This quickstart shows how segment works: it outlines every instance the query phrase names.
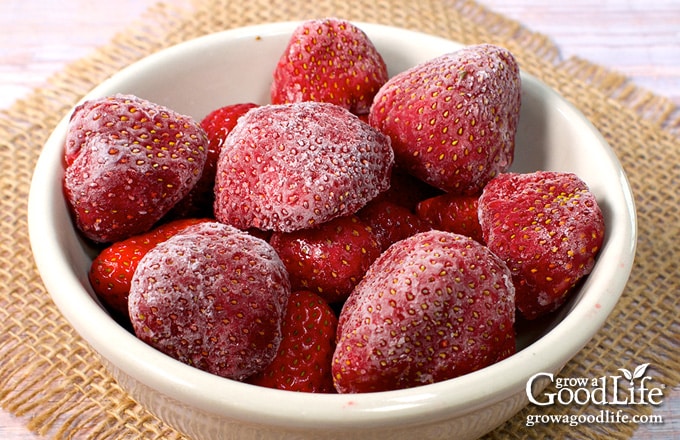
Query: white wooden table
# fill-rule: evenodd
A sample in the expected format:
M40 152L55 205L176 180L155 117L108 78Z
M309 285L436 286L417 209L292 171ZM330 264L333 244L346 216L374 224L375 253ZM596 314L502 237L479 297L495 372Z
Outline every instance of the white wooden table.
M645 88L670 98L680 105L680 0L478 0L496 11L525 24L531 29L549 35L560 47L564 56L576 55L623 73ZM105 43L129 22L137 18L155 0L79 1L54 2L50 0L3 0L0 5L0 108L6 108L16 99L26 95L30 90L41 85L48 76L68 63L85 55L94 48ZM190 0L165 0L169 3L188 5Z
M637 84L661 95L667 96L680 106L680 0L566 0L477 0L496 11L521 22L531 29L550 36L560 48L563 56L576 55L629 76ZM107 41L131 21L138 18L155 0L80 1L24 0L1 0L0 5L0 109L8 108L16 99L22 98L69 62L80 58ZM680 438L680 397L677 390L669 390L663 410L665 420L663 425L643 425L636 433L635 440ZM26 429L23 421L0 409L0 440L34 440L40 438ZM190 0L167 0L167 2L188 5Z

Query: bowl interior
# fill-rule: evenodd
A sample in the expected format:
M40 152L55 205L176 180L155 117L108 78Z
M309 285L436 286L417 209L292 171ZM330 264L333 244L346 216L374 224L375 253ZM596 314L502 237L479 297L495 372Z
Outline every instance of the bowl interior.
M607 234L595 268L574 297L560 312L538 322L519 326L519 353L497 364L466 376L414 389L354 396L311 396L253 387L200 372L151 349L110 319L98 303L87 281L87 271L95 252L80 239L72 224L61 193L63 143L69 114L65 116L47 142L36 167L29 199L29 227L33 252L44 283L62 313L95 350L128 375L183 402L210 411L257 422L263 412L275 422L306 425L405 423L422 417L438 418L456 411L471 411L491 400L499 400L524 389L527 378L538 371L557 371L591 338L613 308L624 287L632 265L636 236L635 212L630 188L619 162L602 137L578 110L534 77L523 72L522 106L513 171L556 170L574 172L587 182L604 210ZM120 92L138 95L200 119L210 111L227 104L241 102L267 103L271 73L296 23L278 23L238 29L210 35L164 50L128 67L91 91L84 100ZM383 55L392 74L440 54L458 49L460 44L422 33L359 22ZM236 391L242 396L237 404L229 397ZM281 392L290 404L281 407Z

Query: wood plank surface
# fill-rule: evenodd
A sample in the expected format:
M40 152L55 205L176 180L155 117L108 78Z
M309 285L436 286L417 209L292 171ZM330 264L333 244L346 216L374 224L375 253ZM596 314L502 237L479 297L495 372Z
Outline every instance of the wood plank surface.
M610 0L594 2L590 0L555 1L551 0L479 0L481 4L527 25L530 29L549 35L561 49L563 56L576 55L629 76L639 85L670 98L680 106L680 0ZM2 0L0 7L0 108L6 108L17 99L43 84L46 78L69 62L85 55L94 48L105 43L128 23L139 16L154 0L119 0L115 2L77 0L65 2L55 2L47 0ZM189 0L167 0L168 3L187 5Z
M479 2L504 15L525 24L530 29L550 36L560 49L563 57L576 56L606 67L630 77L636 84L673 100L676 104L680 106L680 0L607 0L603 1L581 0L556 1L552 0L479 0Z

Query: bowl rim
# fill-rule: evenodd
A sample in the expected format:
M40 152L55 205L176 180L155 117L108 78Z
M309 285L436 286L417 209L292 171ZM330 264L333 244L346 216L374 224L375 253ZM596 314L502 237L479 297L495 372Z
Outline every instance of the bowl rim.
M460 416L511 397L524 389L528 377L537 372L560 370L594 335L614 308L627 282L633 263L637 238L637 222L633 196L628 180L614 152L603 137L578 109L532 75L522 72L523 87L539 88L549 101L595 136L614 166L618 168L619 192L626 221L617 221L616 242L607 241L600 255L616 255L620 277L605 283L590 276L583 285L581 292L594 290L602 293L585 295L573 304L571 311L558 324L539 339L509 358L478 371L439 383L401 390L372 393L315 395L270 389L218 377L181 363L151 348L115 322L86 291L84 281L69 268L67 250L59 246L60 231L55 222L44 223L57 201L43 194L60 176L61 170L53 168L55 163L61 163L61 150L70 112L59 123L45 145L36 164L29 193L28 208L29 235L35 261L44 283L60 311L79 334L103 357L126 374L167 396L218 416L256 423L265 423L270 425L314 429L352 428L359 429L388 425L392 427L445 419L453 414ZM299 21L289 21L254 25L213 33L161 50L126 67L90 91L81 101L110 93L122 78L130 77L161 60L200 48L203 44L225 42L232 39L290 34ZM420 32L372 23L352 21L371 37L376 34L456 45L460 43ZM540 353L553 351L560 346L561 356L542 357ZM40 252L46 244L58 251L56 255ZM108 343L112 338L122 342L116 346ZM162 374L157 371L160 364L166 366ZM283 397L286 409L281 411Z

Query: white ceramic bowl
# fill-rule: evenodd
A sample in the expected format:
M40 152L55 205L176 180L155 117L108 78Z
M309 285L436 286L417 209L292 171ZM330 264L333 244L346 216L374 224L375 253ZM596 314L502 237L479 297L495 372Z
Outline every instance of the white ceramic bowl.
M103 361L123 388L164 421L195 439L300 438L370 438L391 439L476 438L507 420L528 403L525 388L528 378L538 372L558 372L593 336L615 305L628 278L635 250L636 224L633 200L627 179L610 147L583 115L552 90L529 75L523 74L523 100L514 171L558 170L575 172L590 185L603 209L607 229L605 242L593 271L570 302L557 315L520 330L518 353L495 365L453 380L405 390L357 395L318 395L272 390L220 378L175 361L144 344L110 318L97 301L86 277L94 253L80 240L70 220L62 194L62 152L68 116L63 119L48 140L37 164L29 196L29 223L31 242L39 272L59 309L82 337L100 354ZM241 28L211 35L164 50L126 68L95 88L85 99L121 92L135 94L199 119L215 108L231 103L250 101L266 104L272 71L296 23L280 23ZM461 47L458 43L410 31L359 22L385 58L391 74L438 55Z

